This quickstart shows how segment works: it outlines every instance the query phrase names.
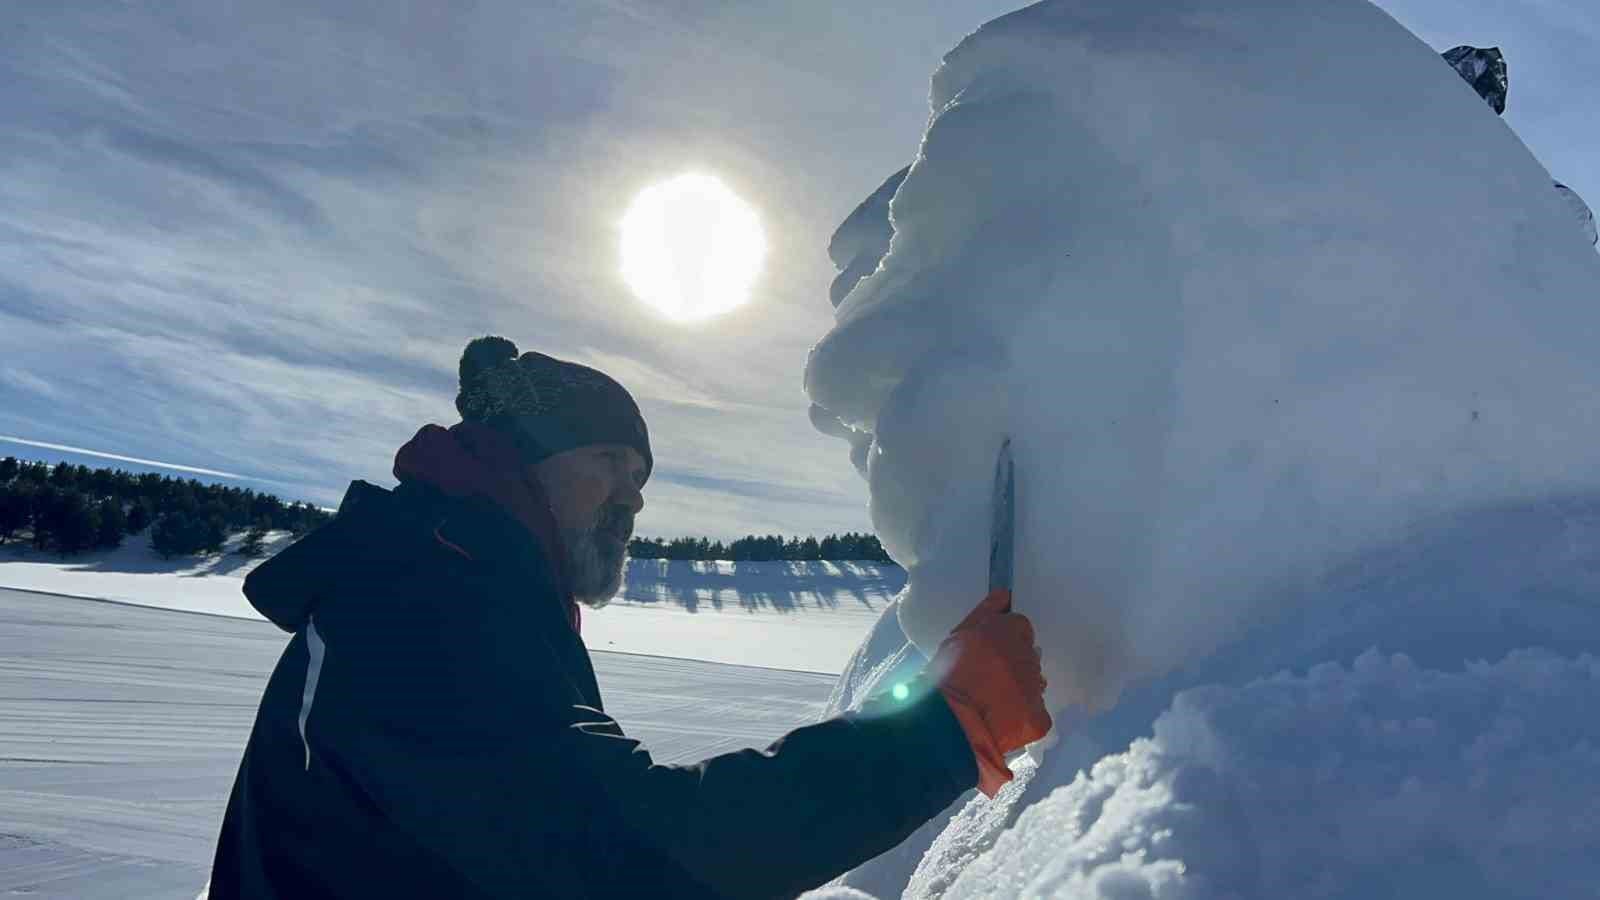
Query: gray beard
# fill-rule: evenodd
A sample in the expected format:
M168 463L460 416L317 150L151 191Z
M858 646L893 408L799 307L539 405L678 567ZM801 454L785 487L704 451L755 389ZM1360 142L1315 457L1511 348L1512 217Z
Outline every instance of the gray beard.
M621 587L626 556L625 547L614 555L597 540L593 529L563 530L562 536L566 557L566 566L575 600L588 607L598 609L608 604Z

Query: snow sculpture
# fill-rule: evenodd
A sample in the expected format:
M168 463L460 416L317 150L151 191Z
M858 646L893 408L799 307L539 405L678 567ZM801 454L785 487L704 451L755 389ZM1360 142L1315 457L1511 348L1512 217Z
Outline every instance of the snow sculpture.
M1009 435L1018 465L1017 606L1036 621L1063 741L992 803L978 798L846 881L884 896L1005 895L996 883L1082 896L1257 896L1293 881L1190 871L1220 857L1186 847L1141 888L1094 860L1094 840L1151 838L1139 829L1051 834L1077 772L1114 757L1098 790L1114 796L1156 720L1183 722L1181 752L1209 728L1247 745L1250 723L1184 713L1192 687L1218 684L1247 696L1279 671L1351 665L1369 649L1402 654L1429 679L1530 646L1573 656L1600 649L1600 605L1592 602L1600 545L1600 359L1592 351L1600 264L1545 169L1436 53L1365 0L1152 0L1050 0L987 23L950 53L932 80L932 116L914 164L859 208L837 245L842 287L834 327L814 348L805 375L817 426L847 439L870 484L873 524L910 579L895 611L853 661L831 706L842 709L907 660L931 650L985 590L989 479L997 447ZM1204 809L1189 835L1265 822ZM1600 778L1600 757L1576 753L1572 779ZM1363 66L1344 64L1350 47L1362 47Z
M889 203L909 170L909 165L892 175L851 213L834 233L828 247L829 256L840 272L830 286L830 300L836 308L860 280L874 271L888 251L893 232L889 219Z
M806 387L816 405L871 442L867 460L875 527L911 578L899 617L908 638L927 652L984 592L989 469L1004 435L1014 436L1019 481L1017 597L1040 627L1054 706L1105 707L1128 682L1208 650L1333 564L1427 516L1509 497L1600 485L1600 361L1592 351L1600 260L1582 244L1545 170L1435 53L1375 7L1357 0L1271 4L1169 0L1130 7L1110 2L1046 2L990 22L950 53L932 81L933 116L916 161L892 197L893 245L877 269L854 286L807 364ZM1335 65L1348 46L1363 46L1368 66Z

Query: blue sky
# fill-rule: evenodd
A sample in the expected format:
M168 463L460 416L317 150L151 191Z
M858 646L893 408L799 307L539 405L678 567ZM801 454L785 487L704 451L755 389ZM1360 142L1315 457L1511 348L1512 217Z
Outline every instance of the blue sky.
M926 115L926 80L943 52L978 24L1019 4L1000 2L598 2L549 8L500 0L476 3L208 2L18 4L0 16L0 435L254 477L282 495L333 504L352 477L389 485L393 450L425 422L454 422L455 363L466 340L488 332L608 370L633 390L649 418L658 462L638 529L647 534L865 530L865 490L838 442L812 432L799 380L807 349L829 326L827 241L835 224L888 174L911 159ZM1434 47L1499 45L1507 55L1512 86L1506 118L1555 176L1600 202L1600 128L1587 113L1600 80L1600 17L1585 2L1405 2L1382 5ZM616 225L633 194L650 183L690 169L715 173L762 211L770 251L754 301L713 322L686 327L661 320L632 299L618 274ZM58 450L0 441L0 453L58 459Z

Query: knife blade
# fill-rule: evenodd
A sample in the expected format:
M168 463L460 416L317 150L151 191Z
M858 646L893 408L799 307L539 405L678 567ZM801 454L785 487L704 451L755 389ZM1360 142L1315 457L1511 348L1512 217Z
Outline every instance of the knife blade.
M989 563L989 587L991 591L1000 588L1010 590L1013 586L1014 564L1015 480L1010 439L1006 438L997 455L992 496L991 549Z

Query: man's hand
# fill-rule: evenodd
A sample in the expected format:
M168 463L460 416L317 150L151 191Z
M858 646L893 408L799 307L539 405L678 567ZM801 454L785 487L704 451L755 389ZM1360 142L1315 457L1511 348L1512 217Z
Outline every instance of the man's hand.
M1033 627L1025 616L1011 611L1011 591L1002 588L992 591L951 633L936 652L931 671L943 673L938 686L959 721L977 758L980 790L991 798L1014 777L1005 760L1006 755L1046 736L1053 724L1042 699L1045 685Z

